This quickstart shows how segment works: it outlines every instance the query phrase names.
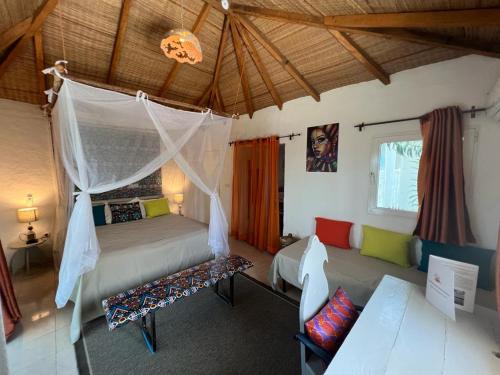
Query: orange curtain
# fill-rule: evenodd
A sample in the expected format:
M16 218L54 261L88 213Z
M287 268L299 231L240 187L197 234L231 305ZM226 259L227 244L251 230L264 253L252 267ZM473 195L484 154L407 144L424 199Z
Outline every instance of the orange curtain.
M277 137L271 137L248 141L234 142L233 171L232 206L231 235L240 240L245 241L259 249L275 254L279 249L279 217L278 182L279 142Z

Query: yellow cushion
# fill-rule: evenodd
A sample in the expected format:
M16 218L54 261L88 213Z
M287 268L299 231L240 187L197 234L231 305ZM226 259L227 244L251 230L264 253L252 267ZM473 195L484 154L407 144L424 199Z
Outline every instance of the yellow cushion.
M164 198L160 198L162 199L147 200L143 202L143 203L146 213L147 218L151 218L159 216L166 215L170 214L168 199Z

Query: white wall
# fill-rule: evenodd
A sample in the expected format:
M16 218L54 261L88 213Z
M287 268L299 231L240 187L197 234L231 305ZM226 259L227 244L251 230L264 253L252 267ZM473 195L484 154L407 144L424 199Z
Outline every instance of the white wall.
M26 231L27 224L18 223L16 219L16 209L26 206L26 194L32 194L34 199L34 205L39 208L40 221L33 223L35 232L40 236L51 231L55 208L56 199L50 136L49 122L38 106L19 102L0 99L0 237L8 262L15 253L11 250L7 249L8 243L17 238L20 233ZM22 253L16 255L16 264L18 260L22 263Z
M293 233L301 237L311 234L314 230L314 216L321 216L354 222L354 245L359 247L361 224L368 224L392 230L411 233L414 227L416 219L393 216L381 216L368 213L369 170L370 156L373 138L412 131L419 132L418 121L367 128L361 133L352 126L361 123L417 116L438 108L457 104L464 109L473 106L480 107L486 105L486 96L500 75L500 60L476 56L468 56L397 73L391 76L391 85L385 86L377 80L344 87L321 94L321 100L318 104L310 97L301 98L285 103L283 110L271 107L256 112L252 121L245 115L233 125L232 140L301 132L302 136L292 141L286 140L285 173L284 231ZM466 115L465 126L479 128L479 135L472 179L465 184L472 184L473 197L468 202L474 232L480 245L489 248L496 248L500 211L500 123L491 121L482 114L473 119ZM306 127L340 122L338 173L306 173ZM225 172L221 184L221 194L224 206L230 220L232 174L232 150L227 155Z

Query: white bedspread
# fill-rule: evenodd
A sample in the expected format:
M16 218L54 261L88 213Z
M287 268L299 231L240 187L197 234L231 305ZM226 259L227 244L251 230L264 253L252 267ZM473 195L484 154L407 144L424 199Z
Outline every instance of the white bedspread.
M208 245L208 228L205 224L177 215L172 214L155 218L97 227L97 234L101 248L100 258L95 269L82 277L71 298L75 303L71 326L71 339L73 343L79 339L81 325L104 314L102 303L103 299L132 288L212 259L213 255Z
M366 304L382 279L386 275L390 275L424 287L426 286L427 273L418 270L416 266L406 268L375 258L361 255L359 249L345 250L330 246L326 246L328 257L328 262L325 266L325 272L328 280L330 295L341 285L356 305L362 306ZM300 289L302 288L298 280L298 270L301 258L307 246L308 238L305 238L283 249L276 254L269 272L269 278L274 289L276 289L280 278ZM481 289L477 289L476 304L495 309L495 297L494 292Z

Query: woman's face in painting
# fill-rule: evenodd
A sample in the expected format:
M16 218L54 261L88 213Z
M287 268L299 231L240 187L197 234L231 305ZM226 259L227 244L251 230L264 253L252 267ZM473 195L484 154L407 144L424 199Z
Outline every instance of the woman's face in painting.
M319 158L326 155L328 152L328 144L329 142L327 137L324 131L320 128L317 128L312 130L311 135L311 146L313 151L316 158Z

